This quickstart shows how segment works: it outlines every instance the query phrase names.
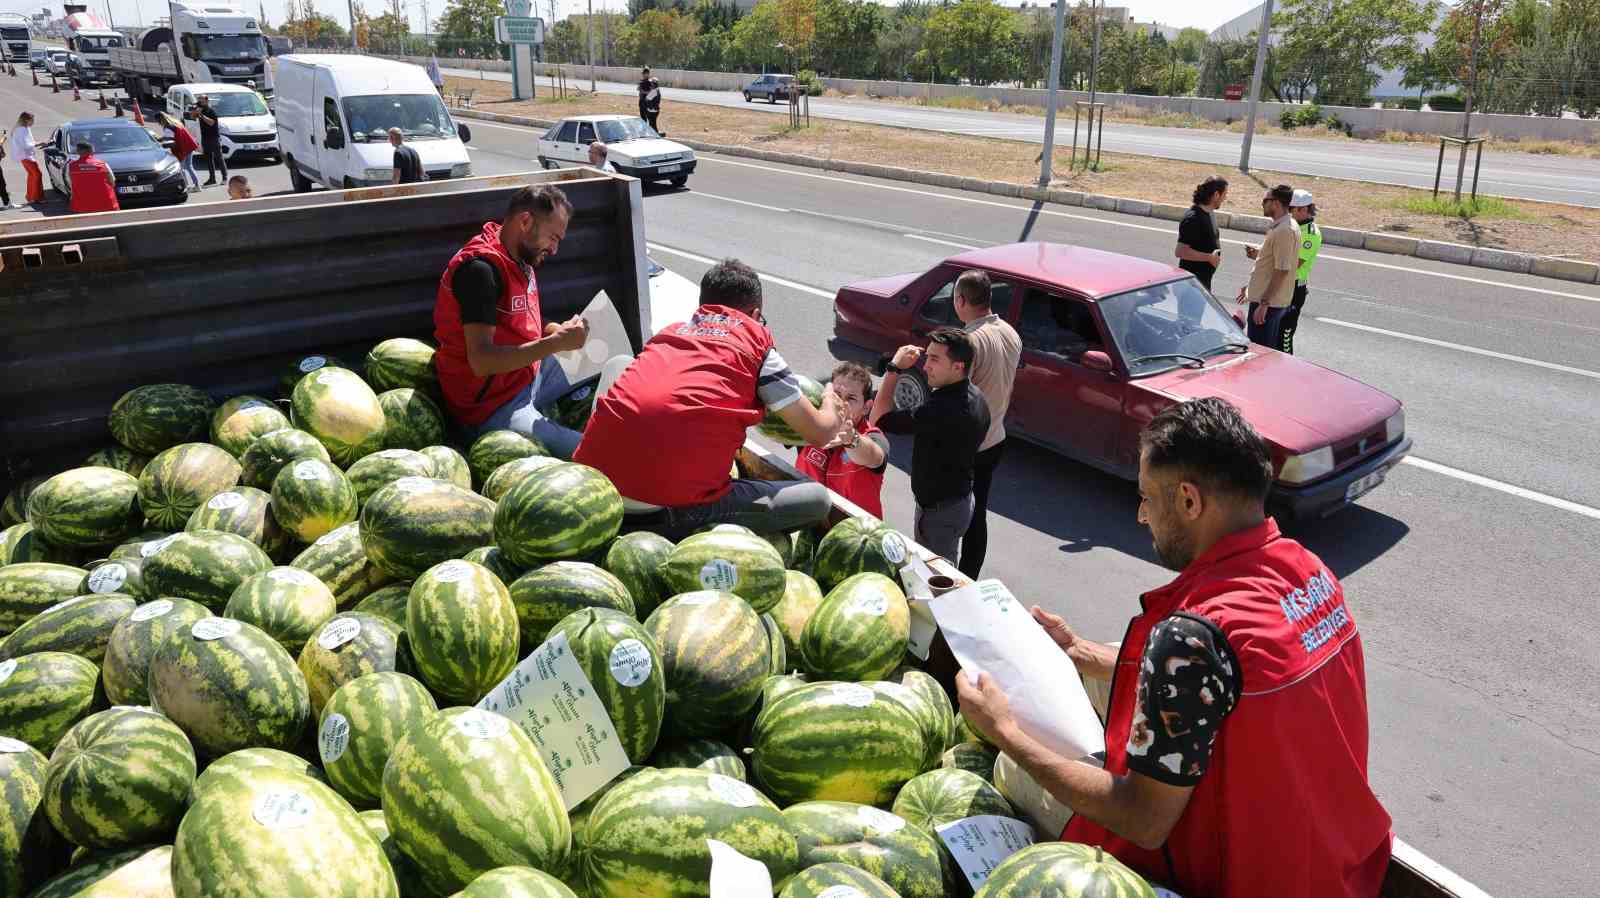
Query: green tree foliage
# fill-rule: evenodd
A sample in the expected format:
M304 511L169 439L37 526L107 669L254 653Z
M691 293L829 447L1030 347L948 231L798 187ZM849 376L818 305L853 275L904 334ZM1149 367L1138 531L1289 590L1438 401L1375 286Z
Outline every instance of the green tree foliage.
M870 73L876 68L879 38L886 20L883 8L871 0L815 0L815 45L813 56L815 68L823 74L849 77L845 73Z
M694 16L671 10L654 9L642 12L627 30L619 44L623 57L637 64L666 68L685 68L699 46L700 22Z
M926 80L930 74L931 61L923 47L926 24L933 11L932 4L923 0L903 0L900 4L890 11L877 40L877 76L892 80Z
M979 85L1006 79L1015 69L1015 16L1011 11L992 0L961 0L955 4L939 8L929 17L924 33L925 47L940 68L947 73Z
M463 50L470 56L488 57L500 55L500 48L494 36L494 17L504 15L502 0L450 0L438 22L439 48L441 52L452 54L457 50Z
M1314 91L1317 102L1327 105L1366 105L1383 69L1399 68L1418 53L1420 35L1432 27L1438 8L1436 0L1285 0L1281 9L1273 18L1273 29L1281 35L1276 59L1279 76L1270 83L1277 85L1296 78L1304 79Z

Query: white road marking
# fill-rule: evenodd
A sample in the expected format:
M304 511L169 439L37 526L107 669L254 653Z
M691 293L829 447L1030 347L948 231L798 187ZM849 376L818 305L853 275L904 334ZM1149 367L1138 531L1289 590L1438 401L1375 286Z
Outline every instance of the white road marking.
M1523 364L1600 380L1600 372L1530 358L1437 339L1419 336L1372 326L1317 316L1313 320L1341 327L1368 332L1410 341Z
M1594 519L1600 520L1600 508L1591 507L1536 491L1413 456L1408 456L1401 462L1480 486Z
M782 213L787 213L792 210L784 208L704 192L698 189L687 195L702 197Z
M971 250L979 248L978 246L939 239L911 233L907 233L902 236L910 239L962 249Z
M835 293L765 273L756 272L762 280L830 300L834 299ZM652 251L676 255L706 265L715 265L717 260L696 254L654 243L647 243L647 247Z

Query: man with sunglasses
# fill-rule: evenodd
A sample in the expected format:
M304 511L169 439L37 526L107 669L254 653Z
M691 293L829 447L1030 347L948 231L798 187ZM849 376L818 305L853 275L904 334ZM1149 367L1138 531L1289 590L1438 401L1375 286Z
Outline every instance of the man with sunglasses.
M1287 185L1279 185L1270 189L1262 201L1263 213L1272 220L1261 248L1246 246L1246 255L1255 262L1248 284L1240 290L1236 302L1251 304L1251 313L1248 319L1247 334L1251 342L1276 348L1281 346L1281 327L1284 316L1292 302L1296 271L1299 266L1300 234L1294 218L1288 214L1294 191Z

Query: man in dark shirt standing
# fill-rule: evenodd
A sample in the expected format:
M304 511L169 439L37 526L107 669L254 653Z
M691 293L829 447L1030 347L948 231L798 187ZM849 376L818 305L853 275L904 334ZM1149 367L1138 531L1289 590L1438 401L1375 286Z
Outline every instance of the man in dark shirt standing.
M218 183L217 173L220 168L222 179L226 180L228 176L227 164L220 143L220 131L218 115L210 105L208 95L198 97L196 115L201 134L201 147L208 166L208 180L201 186L211 186Z
M1212 177L1201 183L1193 193L1193 205L1180 222L1175 253L1179 267L1193 274L1207 290L1211 290L1213 276L1221 260L1220 237L1214 214L1227 198L1228 181L1219 177Z
M870 421L886 433L913 433L912 488L916 503L915 538L923 546L950 561L958 557L960 541L971 523L974 502L973 491L975 458L991 422L984 395L967 380L975 353L967 332L945 326L932 332L926 352L913 345L902 346L895 354L875 398ZM925 355L924 374L932 393L916 408L891 410L898 377Z
M652 77L650 67L644 67L637 88L638 93L639 115L649 124L652 129L656 129L661 102L660 90L658 80Z
M398 128L390 128L387 133L390 144L394 147L393 168L393 183L402 184L419 182L425 180L420 157L414 149L404 145L403 132Z

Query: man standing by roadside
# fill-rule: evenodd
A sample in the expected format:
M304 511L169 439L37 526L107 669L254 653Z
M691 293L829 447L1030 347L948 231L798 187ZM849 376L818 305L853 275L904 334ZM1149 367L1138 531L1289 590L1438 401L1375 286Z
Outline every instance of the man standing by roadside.
M25 170L27 178L24 197L28 204L37 204L44 199L43 176L37 160L37 144L34 140L31 131L31 126L34 122L34 116L28 112L23 112L19 116L10 138L10 153Z
M1273 221L1260 248L1246 246L1246 255L1255 262L1248 285L1241 289L1236 299L1238 303L1250 302L1252 307L1247 330L1248 338L1254 343L1275 348L1281 345L1281 328L1283 317L1292 301L1295 272L1299 264L1299 232L1295 220L1287 213L1293 198L1293 189L1286 185L1279 185L1269 190L1262 200L1263 213Z
M962 539L958 568L970 579L977 580L986 556L987 542L987 505L994 474L1004 449L1006 437L1004 424L1020 359L1021 339L1015 329L991 309L992 289L988 275L984 271L968 270L956 280L953 301L957 317L964 323L974 354L969 379L984 397L989 416L989 424L975 460L973 492L974 507L971 521Z
M1290 354L1294 354L1294 338L1301 312L1306 302L1309 278L1322 244L1322 235L1315 221L1317 211L1311 191L1296 189L1289 210L1300 230L1299 261L1291 305L1285 314L1281 328L1281 351Z
M226 180L228 176L227 164L221 148L219 117L210 105L208 96L203 95L198 98L196 116L201 134L201 145L208 167L208 179L203 186L211 186L217 183L219 168L222 179Z
M93 147L89 142L81 141L74 146L79 156L67 165L67 174L70 186L70 211L74 213L86 213L116 211L120 209L116 191L114 176L108 164L93 155Z
M616 173L615 166L608 159L608 148L603 142L596 140L589 145L587 152L589 165L601 171L611 173Z
M879 388L869 420L886 433L914 434L911 485L916 504L914 525L915 541L947 560L957 559L961 539L972 521L974 469L978 449L990 428L989 412L983 396L967 377L973 362L973 345L966 331L945 327L932 331L926 352L913 345L902 346L895 354ZM893 397L899 377L925 355L924 374L931 392L925 401L913 409L893 409Z
M660 88L658 80L651 76L651 69L647 66L643 68L641 78L637 86L639 111L640 116L649 124L652 129L657 129L657 119L659 114L661 102Z
M394 149L392 183L400 184L422 182L425 178L420 157L414 149L405 145L402 131L396 127L391 127L387 133L389 142Z
M1175 253L1179 267L1193 274L1208 291L1212 289L1213 276L1222 259L1219 230L1213 215L1227 199L1228 181L1219 177L1211 177L1199 184L1192 195L1193 205L1180 222Z

